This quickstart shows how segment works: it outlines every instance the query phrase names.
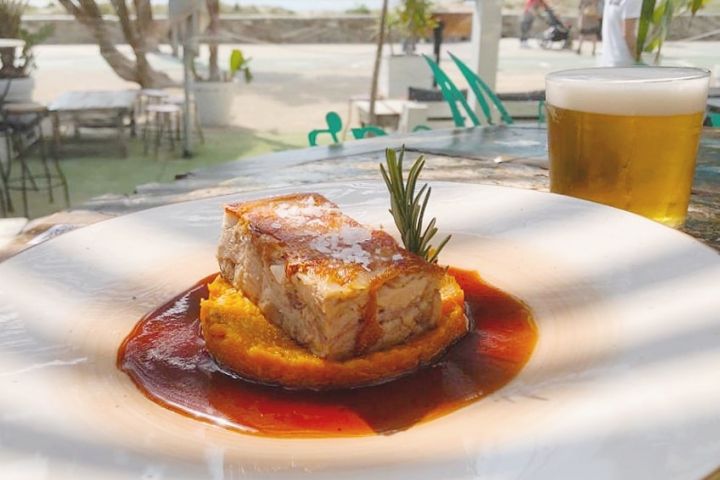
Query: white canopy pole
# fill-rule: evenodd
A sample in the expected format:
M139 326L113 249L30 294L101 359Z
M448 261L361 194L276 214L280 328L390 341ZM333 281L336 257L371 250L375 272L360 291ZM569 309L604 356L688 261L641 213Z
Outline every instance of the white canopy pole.
M474 0L475 4L473 16L471 42L472 50L470 65L478 74L494 91L495 88L498 64L499 44L502 28L501 0Z
M198 32L199 14L205 3L200 0L168 0L168 18L174 35L179 35L183 42L183 88L184 94L183 117L183 157L188 158L193 155L191 130L192 118L196 110L191 107L193 100L193 82L192 63L197 53L197 44L196 37Z
M183 158L189 158L193 156L191 123L192 121L191 115L196 115L196 110L191 108L191 105L194 100L192 91L194 81L192 71L192 63L196 54L197 47L193 39L197 33L196 28L197 23L196 19L195 10L192 10L190 16L185 19L184 24L183 63L183 89L184 93L183 116Z

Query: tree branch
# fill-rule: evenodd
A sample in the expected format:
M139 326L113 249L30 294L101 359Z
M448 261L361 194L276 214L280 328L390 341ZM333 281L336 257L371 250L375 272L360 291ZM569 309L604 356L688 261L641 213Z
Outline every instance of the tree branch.
M138 38L131 22L128 8L125 0L110 0L112 5L115 10L119 20L123 34L129 45L135 50L138 46Z
M130 17L125 0L111 0L120 21L122 31L127 41L131 46L135 55L135 62L120 52L114 42L96 2L92 0L59 0L65 9L74 16L77 20L91 31L99 47L101 55L119 77L125 80L138 83L144 88L170 86L176 84L167 74L152 69L145 56L145 45L142 38L135 33Z
M77 5L75 5L71 0L59 0L60 4L71 14L77 19L79 20L84 14Z
M370 102L369 111L369 121L372 125L376 123L375 112L375 103L377 96L378 84L378 80L381 62L383 47L385 40L386 21L388 8L388 0L384 0L379 21L379 31L377 41L377 45L371 82Z

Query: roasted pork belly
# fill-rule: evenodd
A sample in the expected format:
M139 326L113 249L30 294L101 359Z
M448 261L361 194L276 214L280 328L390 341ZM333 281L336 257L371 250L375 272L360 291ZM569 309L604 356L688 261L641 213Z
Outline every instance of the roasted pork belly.
M218 253L221 275L255 303L267 318L300 344L319 357L340 360L391 347L436 325L440 314L441 301L439 290L444 270L401 248L388 233L363 226L342 213L337 206L317 193L289 195L227 205Z

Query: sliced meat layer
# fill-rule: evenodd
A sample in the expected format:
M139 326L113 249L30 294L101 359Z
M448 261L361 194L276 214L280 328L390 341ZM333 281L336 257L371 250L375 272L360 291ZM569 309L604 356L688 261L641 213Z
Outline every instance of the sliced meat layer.
M436 325L440 314L440 283L445 270L401 248L388 233L363 226L342 213L337 206L318 193L290 195L227 205L217 257L223 277L255 303L269 320L281 328L285 333L319 357L333 359L344 359L393 346Z

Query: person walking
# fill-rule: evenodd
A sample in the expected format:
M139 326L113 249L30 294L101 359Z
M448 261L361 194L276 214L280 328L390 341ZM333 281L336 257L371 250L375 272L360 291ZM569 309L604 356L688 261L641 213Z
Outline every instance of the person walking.
M642 0L606 0L603 12L602 29L602 51L598 62L600 66L629 66L635 64L636 46L636 31L642 7Z
M592 55L595 56L596 52L596 45L598 40L600 40L602 15L602 0L580 0L579 8L578 27L578 44L576 52L579 56L582 52L583 41L588 40L592 41Z
M541 9L544 10L548 7L544 0L525 0L524 9L521 21L520 30L520 44L521 48L529 48L528 40L533 23L535 18L539 13Z

